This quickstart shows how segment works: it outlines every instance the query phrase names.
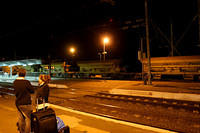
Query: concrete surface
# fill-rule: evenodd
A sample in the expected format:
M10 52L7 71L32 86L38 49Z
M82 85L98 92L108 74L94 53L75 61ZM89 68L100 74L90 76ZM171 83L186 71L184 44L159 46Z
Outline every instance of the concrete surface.
M108 92L111 94L118 94L123 95L136 96L147 97L158 98L169 99L182 100L191 101L200 102L200 94L196 94L182 93L175 93L165 92L151 91L135 90L118 89L112 89Z

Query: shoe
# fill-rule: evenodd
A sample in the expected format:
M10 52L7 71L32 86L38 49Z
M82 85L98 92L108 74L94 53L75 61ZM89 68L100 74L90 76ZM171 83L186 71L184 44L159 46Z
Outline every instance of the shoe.
M17 129L19 132L19 123L18 122L16 123Z

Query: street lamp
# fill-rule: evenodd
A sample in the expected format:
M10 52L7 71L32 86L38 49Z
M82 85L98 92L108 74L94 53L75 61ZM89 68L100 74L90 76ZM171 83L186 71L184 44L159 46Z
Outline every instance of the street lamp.
M75 48L71 47L69 50L69 51L72 55L73 57L76 50L75 49Z
M66 71L68 74L70 67L72 64L73 66L73 56L75 56L76 49L73 47L71 47L67 50L69 50L69 56L71 56L71 61L72 63L68 62L69 63L64 62L64 66L65 72L64 70L65 74L65 79L66 77ZM71 76L73 76L72 74ZM70 64L71 64L71 65L70 65Z
M106 36L103 40L104 43L103 48L103 53L102 53L104 56L104 62L105 60L105 56L107 53L105 50L105 45L109 42L109 38L107 37Z
M100 61L101 63L101 58L102 54L100 51L98 54L100 57Z

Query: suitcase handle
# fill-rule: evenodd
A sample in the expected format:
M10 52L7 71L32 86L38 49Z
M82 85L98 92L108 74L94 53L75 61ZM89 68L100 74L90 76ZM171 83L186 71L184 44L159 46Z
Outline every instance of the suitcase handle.
M43 110L45 110L45 100L46 99L42 98L43 104ZM38 111L39 110L38 107L39 101L38 103L39 99L38 101L39 98L37 98L36 103L37 103L36 110Z

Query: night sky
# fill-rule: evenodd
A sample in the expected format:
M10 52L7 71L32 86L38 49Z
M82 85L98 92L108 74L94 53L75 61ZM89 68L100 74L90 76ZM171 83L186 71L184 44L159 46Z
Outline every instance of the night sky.
M110 59L121 59L126 64L137 64L137 52L140 46L139 44L140 38L144 36L145 31L145 27L134 28L130 28L126 30L122 30L127 21L135 22L136 20L144 18L144 0L74 0L63 3L56 2L52 3L9 3L4 5L2 4L0 15L0 42L1 46L0 59L3 60L22 59L27 58L46 58L49 56L53 59L63 59L69 57L69 52L67 51L70 46L74 46L77 50L75 58L78 60L95 60L99 59L98 52L102 52L103 44L102 37L106 35L111 38L110 44L105 48L108 53L107 58ZM149 0L149 15L153 24L160 28L167 37L170 37L170 23L173 23L175 43L179 39L182 34L197 12L196 0ZM198 40L197 21L192 23L192 24L183 40L178 45L177 49L181 55L190 55L199 54L200 50L198 46ZM151 56L169 56L170 46L164 38L156 31L154 27L150 23L150 34Z

